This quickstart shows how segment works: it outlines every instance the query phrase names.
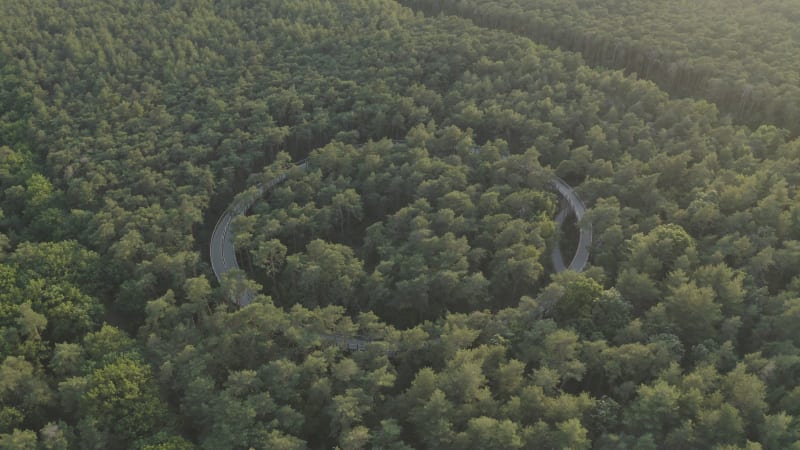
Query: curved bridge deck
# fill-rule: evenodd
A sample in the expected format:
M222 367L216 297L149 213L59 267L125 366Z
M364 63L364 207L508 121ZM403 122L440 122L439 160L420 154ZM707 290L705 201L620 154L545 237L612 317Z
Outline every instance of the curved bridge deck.
M592 240L592 225L587 221L582 220L586 211L586 207L572 187L559 177L554 177L552 183L565 200L568 206L561 211L555 220L560 229L570 209L579 223L580 229L579 240L575 255L567 268L571 270L579 272L583 270L588 262ZM552 257L555 270L558 272L565 270L563 260L559 246L557 244L553 251Z

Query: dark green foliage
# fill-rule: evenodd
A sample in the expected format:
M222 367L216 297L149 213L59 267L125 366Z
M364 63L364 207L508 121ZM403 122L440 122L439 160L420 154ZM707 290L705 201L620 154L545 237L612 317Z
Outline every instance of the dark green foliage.
M798 445L800 339L796 330L800 293L800 141L789 139L797 130L794 29L795 0L680 3L503 1L413 2L438 11L459 11L492 28L503 28L583 50L587 60L631 69L667 88L617 72L588 68L579 55L544 48L519 35L485 29L453 16L424 17L390 0L297 1L35 0L3 3L0 28L0 447L60 449L317 448L791 448ZM574 218L558 233L553 219L563 206L548 184L554 172L575 187L589 208L584 220L594 225L591 265L584 273L553 274L550 253L559 238L564 254L574 249ZM285 173L288 178L232 223L240 268L214 284L207 257L208 235L225 207L260 199L256 185ZM238 309L229 303L248 291L258 292L250 306ZM641 29L649 31L623 43L608 39ZM685 98L674 100L674 93L703 96L719 105ZM292 161L310 156L310 169L293 168ZM724 40L736 27L749 38ZM767 10L776 12L765 27L759 20ZM733 126L729 114L756 127Z
M800 70L800 48L797 34L800 6L798 0L772 0L755 2L748 0L705 0L697 2L592 0L504 0L489 2L478 0L400 0L402 4L433 14L456 14L470 19L478 25L506 30L528 36L542 43L581 53L589 63L624 71L655 82L672 95L705 98L741 122L756 127L765 122L790 129L796 136L800 131L800 80L795 76Z

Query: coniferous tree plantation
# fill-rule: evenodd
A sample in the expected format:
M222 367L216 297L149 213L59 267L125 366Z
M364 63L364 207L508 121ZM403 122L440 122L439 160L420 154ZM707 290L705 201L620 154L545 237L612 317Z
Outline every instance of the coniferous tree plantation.
M193 0L0 0L0 449L604 449L800 449L800 169L798 53L800 42L797 1L631 1ZM213 258L220 224L235 251L220 274ZM588 252L588 265L569 264L582 251Z
M533 38L544 44L580 52L589 63L626 71L655 82L673 96L698 97L714 102L722 112L754 128L764 123L771 123L787 129L796 136L800 134L800 0L491 0L399 0L404 4L433 14L448 13L468 18L482 26L506 30Z

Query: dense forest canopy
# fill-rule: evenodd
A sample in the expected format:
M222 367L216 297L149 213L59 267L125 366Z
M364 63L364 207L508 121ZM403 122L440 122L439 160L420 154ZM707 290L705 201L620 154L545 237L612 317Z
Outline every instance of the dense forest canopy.
M515 32L553 46L580 52L590 63L623 70L655 82L672 95L698 97L714 102L724 113L732 115L737 121L755 127L765 122L786 128L796 136L800 132L800 0L701 0L697 1L649 0L400 0L404 4L434 14L443 13L459 15L473 20L476 24Z
M800 142L764 115L756 126L737 125L709 101L674 97L654 83L616 71L588 67L579 54L547 48L519 35L444 15L426 17L390 0L169 1L165 0L0 1L0 449L447 448L712 448L783 449L798 445L800 342L795 331L800 293ZM570 182L590 208L585 218L594 226L591 265L585 272L554 273L549 261L560 198L545 185L553 173ZM254 193L252 187L285 172L289 177L233 223L243 269L215 283L206 251L213 224L229 204ZM376 338L364 351L352 352L324 338L333 335ZM249 307L238 309L228 300L244 288L260 292ZM782 72L792 70L792 45L781 63L758 59ZM752 67L731 65L726 76L748 81ZM651 28L665 49L674 43L663 24ZM571 222L561 232L565 252L578 224ZM784 89L791 79L768 78L764 89ZM728 55L746 44L714 40ZM291 169L291 161L310 156L309 170Z
M418 126L409 133L410 141L397 146L385 141L360 147L331 145L311 153L307 168L271 190L266 205L255 205L256 214L237 218L233 225L236 247L247 251L246 264L258 267L274 301L287 307L298 303L308 306L343 305L351 311L372 311L393 324L411 325L442 317L445 312L465 312L477 309L495 309L516 304L522 295L534 296L542 287L544 253L547 241L554 241L553 217L557 206L557 193L542 191L551 176L539 166L536 152L506 157L492 144L482 150L473 146L470 136L453 127L437 131ZM285 164L281 157L261 175L268 182Z

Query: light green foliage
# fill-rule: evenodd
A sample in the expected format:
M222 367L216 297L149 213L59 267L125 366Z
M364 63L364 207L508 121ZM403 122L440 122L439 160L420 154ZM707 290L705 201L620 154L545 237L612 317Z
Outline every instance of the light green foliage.
M284 276L286 280L286 294L289 298L291 303L304 303L310 306L323 306L331 304L339 304L350 306L356 295L356 290L365 276L362 262L354 256L350 248L336 244L330 244L320 240L315 240L308 243L305 253L287 256Z
M658 382L652 386L643 385L638 388L637 398L628 410L625 419L626 428L636 435L649 433L658 440L663 439L667 431L671 428L677 426L680 421L680 414L679 404L680 394L678 389L662 381Z
M522 448L523 442L519 435L518 426L509 420L500 421L487 417L483 416L470 420L463 435L459 437L460 443L459 447L470 449L482 449L486 448L501 449L517 449Z
M629 245L630 250L629 264L656 280L660 280L670 271L678 269L689 269L694 256L695 242L679 225L660 225L648 233L634 235Z
M35 432L28 430L15 430L11 433L7 434L0 434L0 448L9 449L32 450L37 449L37 437Z
M0 406L0 416L2 420L3 432L10 432L23 424L21 419L26 418L34 423L42 421L46 409L52 404L53 394L42 375L36 371L31 363L20 357L7 356L0 365Z
M112 442L120 444L130 443L139 436L146 436L158 427L162 426L166 415L166 407L157 396L149 368L130 359L122 358L110 364L93 371L88 378L87 390L83 398L81 408L82 412L96 421L97 429L110 432Z

